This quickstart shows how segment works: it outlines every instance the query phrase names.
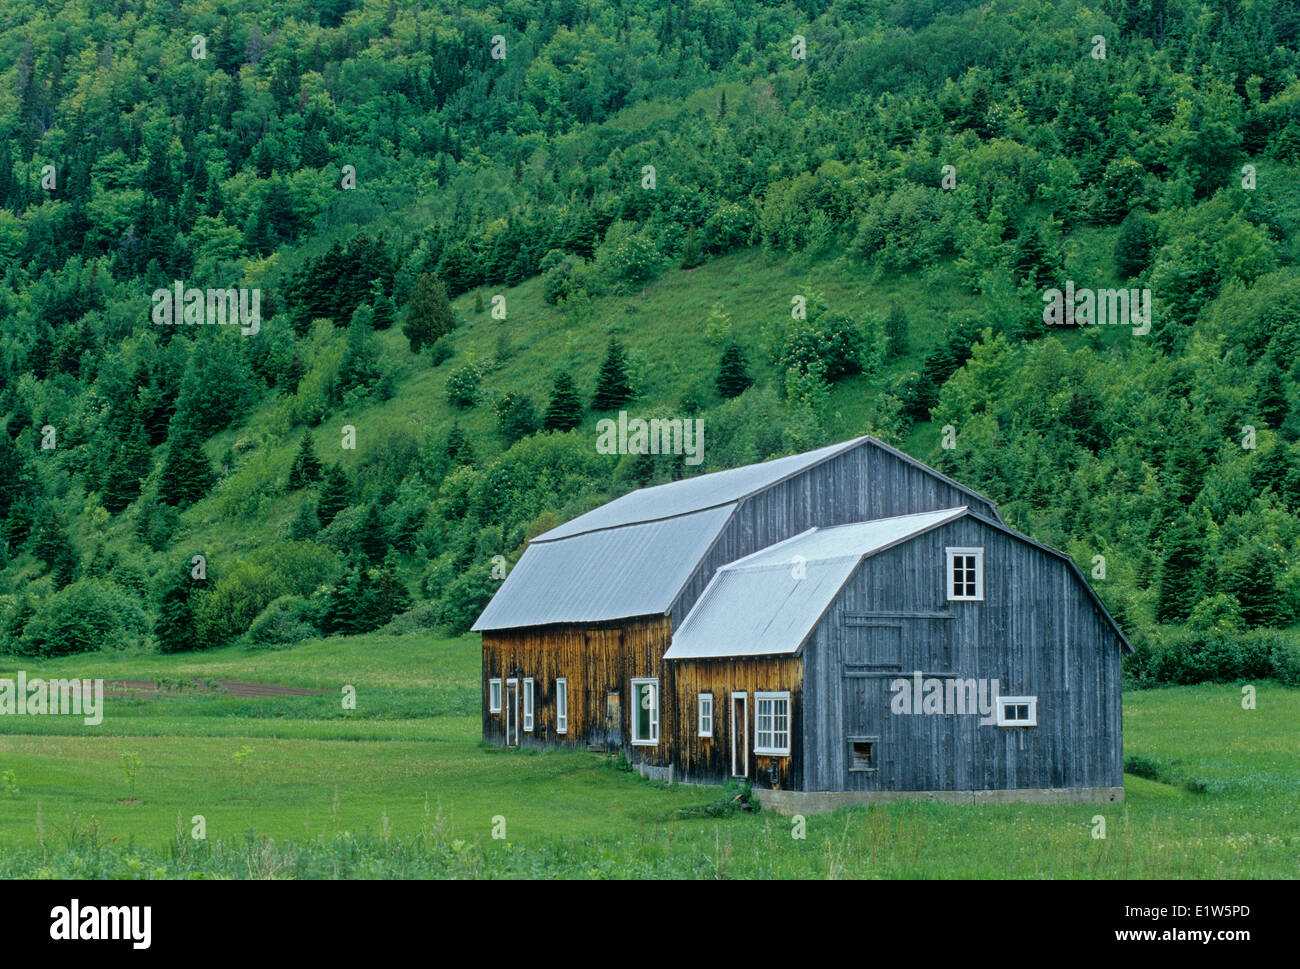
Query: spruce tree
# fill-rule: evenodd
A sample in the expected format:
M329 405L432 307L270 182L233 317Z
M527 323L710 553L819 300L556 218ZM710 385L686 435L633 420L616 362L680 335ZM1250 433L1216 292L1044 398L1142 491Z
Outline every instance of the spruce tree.
M320 523L316 513L315 505L311 501L306 501L301 505L298 513L290 524L289 537L296 541L314 539L320 529Z
M340 512L351 504L351 489L347 474L338 463L332 465L325 471L321 485L317 509L318 518L322 527L328 526Z
M424 273L417 278L408 306L402 329L409 342L412 353L419 353L423 347L431 345L454 328L454 319L444 283L432 274Z
M734 340L728 342L721 356L715 383L719 395L726 399L737 397L754 383L749 371L747 362L743 349Z
M149 474L152 454L143 424L137 421L117 450L108 471L107 478L101 496L101 502L106 510L114 514L121 512L140 494L142 481Z
M1272 356L1267 356L1259 365L1256 385L1255 408L1259 416L1270 429L1280 428L1288 413L1289 405L1284 374Z
M63 522L52 504L46 501L41 510L32 546L32 553L47 565L56 587L61 588L69 584L75 576L79 563L79 556L67 533Z
M205 579L194 579L192 561L186 560L179 568L169 573L158 599L154 631L158 641L160 651L167 653L194 649L197 644L197 633L195 623L196 608L202 597L211 587L212 576L209 570Z
M328 634L349 634L358 630L361 607L361 582L360 577L365 571L365 565L354 555L346 565L344 572L330 589L322 621L322 630Z
M467 437L457 421L453 426L448 435L444 451L453 466L470 465L474 464L474 456Z
M592 409L598 411L604 411L616 408L632 400L635 395L630 381L629 366L625 351L617 339L611 337L605 357L598 371L595 394L593 398Z
M314 453L314 442L309 429L304 434L289 473L288 486L291 490L298 490L321 479L322 472L322 465Z
M376 331L388 330L395 320L395 310L392 299L384 294L382 287L376 280L371 297L371 304L373 308L373 326Z
M361 529L360 540L360 546L369 564L374 565L381 563L390 548L387 536L386 529L382 521L377 505L372 503L368 507Z
M577 427L581 423L583 409L581 400L578 394L572 377L566 370L555 377L551 394L542 422L543 429L547 431L567 431Z
M411 598L405 584L398 575L398 563L396 553L391 551L384 562L375 586L373 624L370 628L378 628L389 622L396 616L407 611L411 605Z
M175 507L187 507L204 497L215 480L215 476L203 451L201 439L197 431L182 427L173 430L161 474L160 493L166 503Z
M372 335L373 312L369 306L362 305L352 315L348 330L345 348L337 379L338 394L342 395L353 389L366 388L379 379L378 357L379 352Z
M1229 570L1226 580L1227 591L1234 595L1240 604L1243 623L1253 628L1275 627L1283 621L1284 608L1281 595L1277 587L1279 564L1272 553L1263 542L1253 541L1246 550L1244 557Z
M1162 623L1184 623L1201 596L1201 569L1204 557L1203 542L1189 517L1183 516L1166 539L1158 578L1155 614L1156 621Z

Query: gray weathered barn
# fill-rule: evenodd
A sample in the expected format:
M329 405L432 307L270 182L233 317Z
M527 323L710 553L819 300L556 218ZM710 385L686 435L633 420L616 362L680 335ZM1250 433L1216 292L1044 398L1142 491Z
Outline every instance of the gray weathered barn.
M1026 797L1114 800L1122 797L1120 657L1128 642L1070 558L1008 528L991 501L872 437L862 437L820 450L653 487L624 496L535 538L473 627L483 633L483 738L508 745L559 745L621 751L645 771L694 783L746 778L778 809L811 811L847 802L915 795L955 799Z

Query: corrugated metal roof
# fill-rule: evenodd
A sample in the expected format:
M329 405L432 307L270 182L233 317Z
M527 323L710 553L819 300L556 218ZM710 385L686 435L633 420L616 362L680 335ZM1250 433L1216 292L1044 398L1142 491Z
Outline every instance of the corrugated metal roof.
M740 656L791 655L797 652L861 559L968 513L964 507L811 530L721 567L674 635L665 659L718 658Z
M854 447L868 439L864 436L809 452L681 480L632 492L586 513L535 538L533 543L554 541L591 531L666 518L731 503Z
M477 631L562 623L596 622L666 613L734 510L734 502L695 513L579 535L562 541L532 542L472 628Z

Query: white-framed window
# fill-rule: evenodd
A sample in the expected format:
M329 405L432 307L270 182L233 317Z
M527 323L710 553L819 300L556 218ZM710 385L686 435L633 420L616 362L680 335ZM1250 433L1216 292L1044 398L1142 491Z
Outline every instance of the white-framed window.
M755 693L755 712L756 724L754 753L764 755L786 756L790 754L790 692Z
M525 732L532 732L534 728L534 679L530 677L523 680L523 699L524 703L523 726Z
M712 738L713 734L713 697L711 693L701 693L698 698L698 736Z
M560 734L567 734L568 705L567 700L567 678L557 678L555 682L556 710L556 731Z
M655 678L631 679L633 705L631 710L632 744L640 746L656 746L659 741L659 682Z
M982 601L984 597L983 582L983 548L950 547L946 549L947 567L947 598L951 601Z
M1015 697L999 697L997 701L997 726L1037 726L1037 696L1017 696Z
M489 713L498 713L502 712L502 680L499 678L491 678L489 681Z

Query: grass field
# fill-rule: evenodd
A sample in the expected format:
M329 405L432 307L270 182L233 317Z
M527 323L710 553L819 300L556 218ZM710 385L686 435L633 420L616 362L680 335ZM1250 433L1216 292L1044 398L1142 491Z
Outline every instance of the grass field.
M28 675L157 679L179 696L107 700L104 723L92 728L71 717L0 717L0 875L8 877L398 877L409 876L664 877L1297 877L1300 867L1300 691L1258 683L1257 710L1242 710L1240 686L1214 685L1128 693L1125 698L1125 749L1134 774L1126 776L1127 804L1114 806L898 804L810 817L799 839L790 818L725 810L721 789L660 785L623 770L611 759L583 752L504 751L479 741L477 637L441 640L412 635L329 640L271 653L254 653L237 646L199 655L94 655L21 665ZM330 695L243 700L194 689L219 678L324 688ZM342 709L343 687L356 688L356 711ZM1096 815L1105 817L1106 838L1093 837ZM123 758L139 760L132 788ZM191 837L201 814L206 838ZM9 661L0 676L13 676L20 667Z

